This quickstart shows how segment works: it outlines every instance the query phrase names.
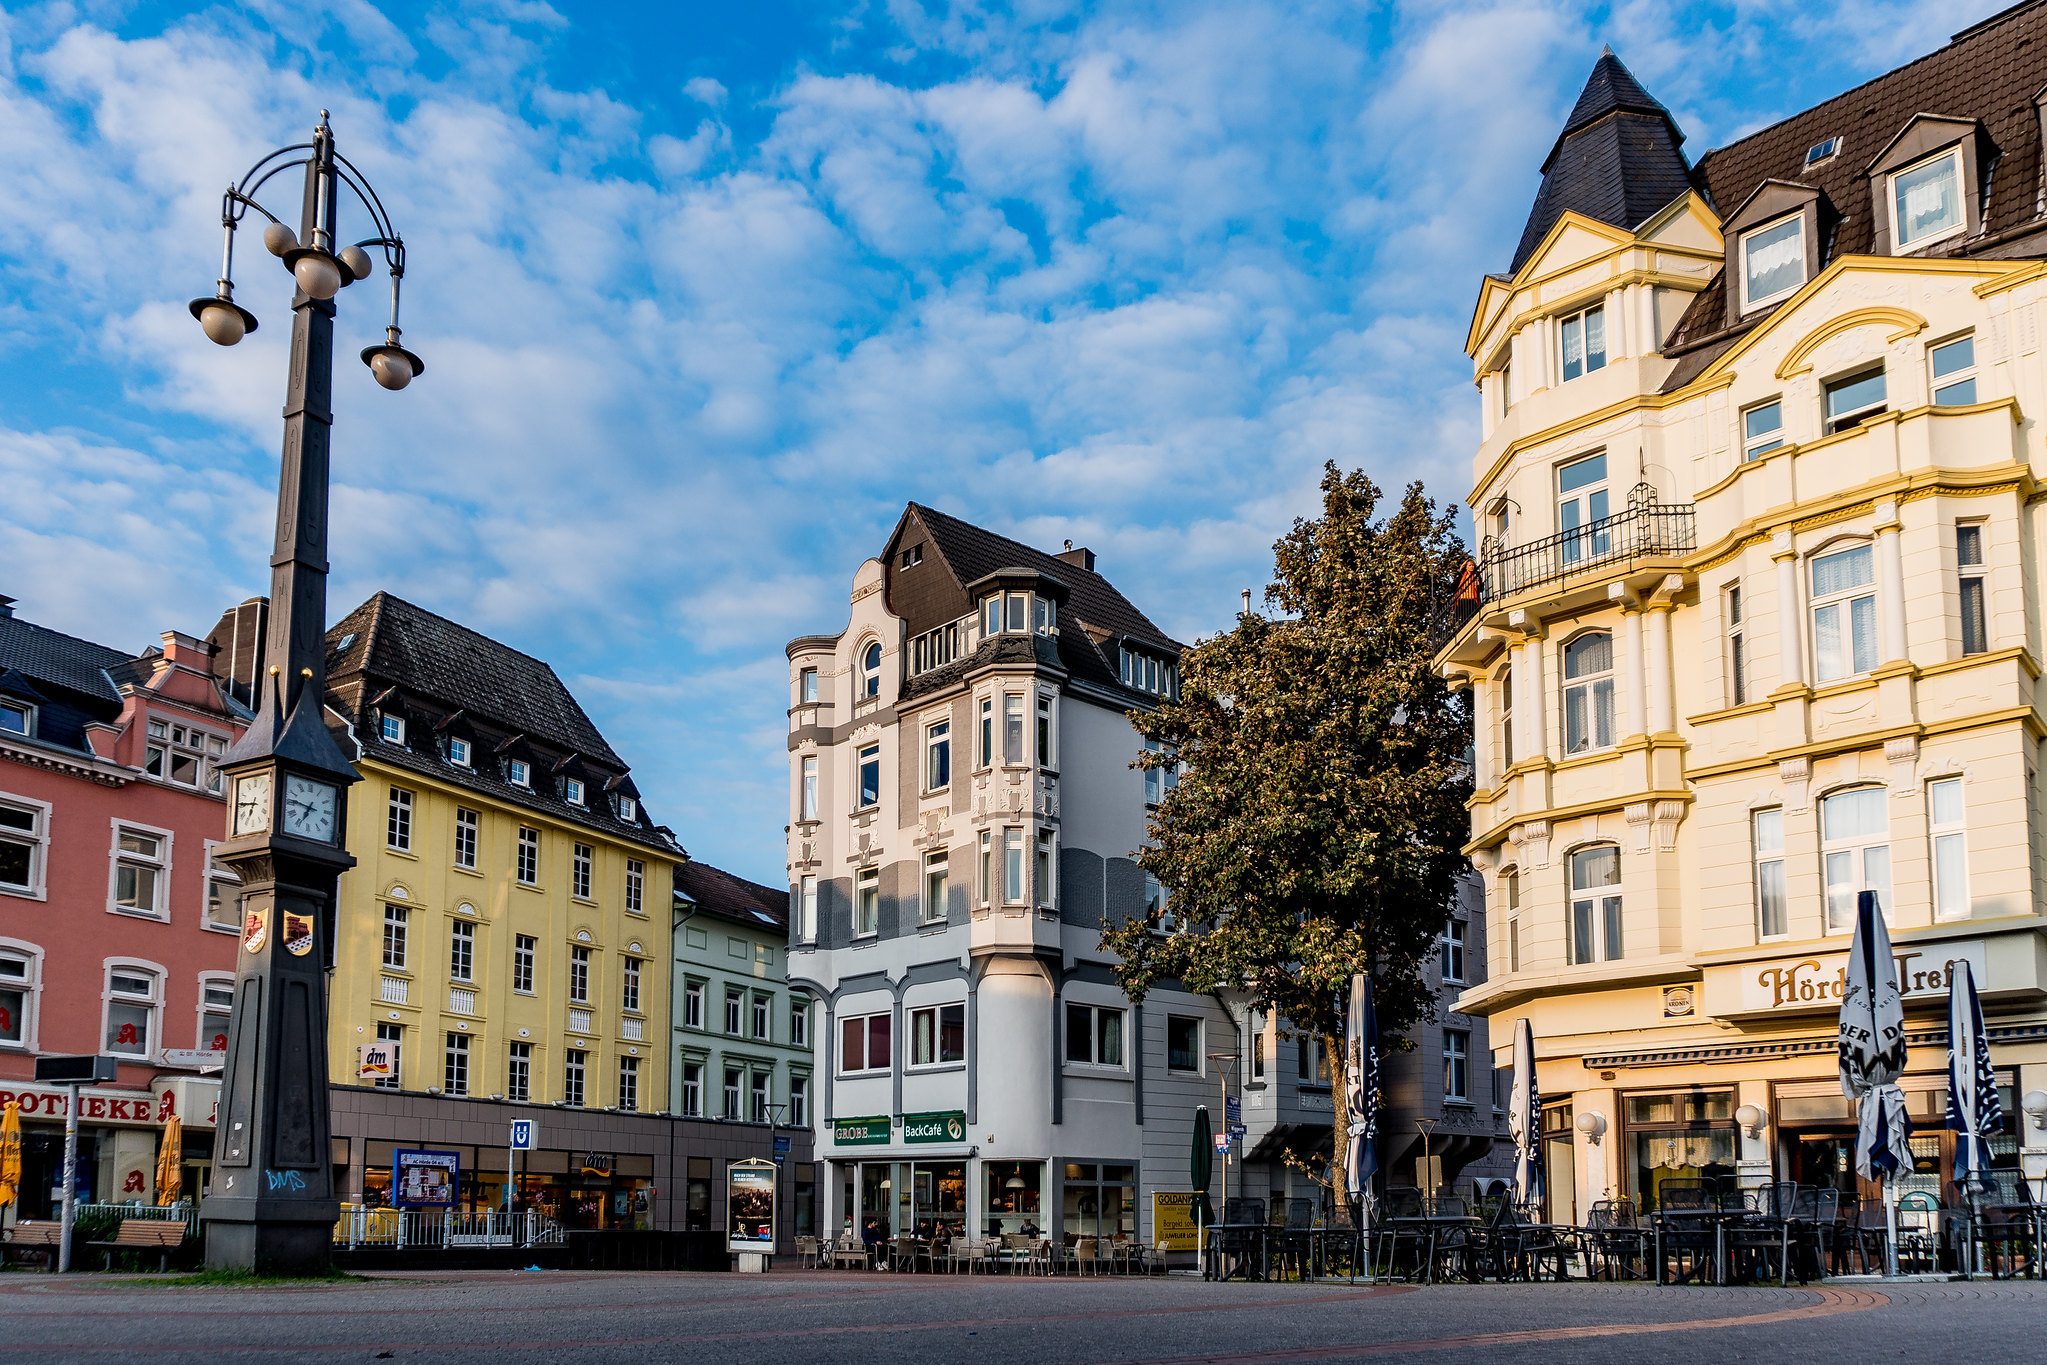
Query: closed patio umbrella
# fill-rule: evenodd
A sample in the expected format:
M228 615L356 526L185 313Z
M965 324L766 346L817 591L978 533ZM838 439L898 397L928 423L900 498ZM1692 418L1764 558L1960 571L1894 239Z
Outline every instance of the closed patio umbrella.
M1516 1155L1514 1185L1516 1202L1526 1208L1543 1198L1544 1174L1541 1163L1541 1098L1536 1076L1532 1025L1527 1018L1518 1021L1513 1050L1513 1080L1509 1103L1508 1124Z
M1214 1220L1208 1202L1208 1190L1212 1176L1213 1150L1213 1133L1206 1105L1198 1106L1194 1112L1189 1156L1190 1188L1194 1195L1193 1212L1199 1229L1206 1229Z
M165 1121L156 1169L156 1182L159 1206L167 1206L177 1203L182 1193L182 1125L179 1117L173 1113Z
M1962 959L1951 964L1949 981L1947 1126L1955 1133L1954 1178L1969 1201L1972 1217L1977 1196L1992 1189L1989 1173L1991 1158L1987 1134L2001 1126L2004 1117L1994 1075L1980 1002L1970 963Z
M11 1100L0 1111L0 1207L12 1205L17 1201L21 1176L21 1158L22 1140L19 1103Z
M1910 1128L1903 1091L1896 1084L1905 1069L1907 1053L1901 997L1892 947L1874 890L1861 892L1839 1017L1838 1038L1839 1068L1843 1092L1858 1103L1856 1166L1862 1178L1882 1181L1886 1208L1888 1273L1896 1274L1896 1190L1894 1176L1906 1160Z
M1353 976L1346 1019L1346 1101L1349 1115L1347 1156L1346 1160L1347 1190L1363 1246L1369 1248L1371 1221L1370 1186L1379 1168L1378 1133L1381 1084L1378 1029L1369 974L1359 973Z

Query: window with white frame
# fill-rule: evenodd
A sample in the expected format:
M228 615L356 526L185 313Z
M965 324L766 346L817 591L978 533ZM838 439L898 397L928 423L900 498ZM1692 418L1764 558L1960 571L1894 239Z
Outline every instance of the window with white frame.
M1454 918L1447 921L1440 939L1441 978L1445 983L1460 984L1465 981L1468 943L1468 923Z
M506 1090L506 1099L515 1102L531 1102L531 1079L532 1047L531 1043L514 1041L509 1044Z
M210 843L207 849L208 865L205 928L231 932L240 928L240 905L241 877L230 868L214 859L213 847Z
M1168 1015L1166 1023L1166 1065L1168 1071L1186 1074L1200 1074L1203 1068L1202 1021L1198 1016Z
M507 761L506 768L507 779L511 784L522 787L531 787L531 769L528 761L520 758L512 758Z
M735 1121L742 1117L743 1092L745 1072L743 1068L736 1066L724 1067L722 1117Z
M1828 382L1824 387L1824 431L1829 435L1853 429L1885 411L1887 406L1886 370L1879 364Z
M771 1040L771 1027L772 997L766 993L754 992L750 999L750 1035L753 1039L766 1041Z
M1562 379L1567 381L1606 367L1607 357L1603 305L1596 305L1560 319L1559 325Z
M121 912L166 919L171 837L168 832L117 824L114 829L110 907Z
M0 948L0 1047L29 1047L34 1040L33 1017L38 995L40 956L16 948Z
M625 862L624 909L629 914L644 914L645 861L635 858L627 858Z
M1516 758L1513 725L1514 689L1512 667L1506 667L1501 670L1494 684L1494 692L1498 699L1498 711L1500 723L1500 744L1502 768L1511 767Z
M1967 223L1963 197L1961 148L1957 145L1892 174L1890 201L1894 242L1898 251L1914 250L1963 231Z
M639 810L637 799L630 795L621 794L617 798L617 810L620 821L630 824L638 824Z
M1723 590L1723 614L1726 644L1726 680L1728 704L1736 706L1744 704L1748 698L1746 680L1748 668L1742 585L1736 582Z
M1002 729L1003 761L1009 765L1020 765L1026 762L1026 755L1024 751L1024 696L1018 693L1008 693L1003 696L1003 722Z
M518 830L516 864L516 880L523 885L537 885L539 878L540 833L537 828L521 826Z
M1034 629L1037 634L1050 635L1056 631L1057 623L1056 603L1048 597L1040 595L1034 597Z
M703 1029L705 1025L706 995L706 982L692 979L686 982L684 1000L684 1025L692 1029Z
M1036 758L1041 767L1057 768L1056 725L1056 699L1051 693L1041 693L1037 695L1036 712Z
M1047 826L1037 830L1034 842L1034 865L1033 888L1035 902L1039 907L1052 908L1057 905L1057 851L1055 831Z
M392 785L388 790L387 821L387 849L404 852L411 850L414 796L411 791Z
M910 1053L909 1065L914 1068L963 1063L965 1059L965 1008L960 1002L914 1008L909 1011Z
M1468 1103L1471 1036L1469 1030L1446 1028L1443 1032L1443 1096L1446 1101Z
M789 1084L790 1109L789 1122L792 1127L807 1128L810 1121L808 1100L809 1080L807 1076L792 1073Z
M739 1036L742 1032L745 994L737 987L728 987L725 992L724 1007L724 1032L731 1036Z
M853 933L857 937L877 934L879 930L879 907L878 868L866 867L856 871Z
M814 821L818 819L818 807L819 761L817 755L804 755L800 761L800 794L798 819L804 821Z
M1003 899L1006 904L1022 904L1025 898L1024 871L1024 853L1025 835L1022 827L1010 826L1003 829Z
M1798 213L1742 234L1740 243L1742 312L1746 312L1789 296L1804 284L1806 277L1805 214Z
M1873 556L1871 546L1863 544L1816 556L1810 564L1811 612L1816 680L1822 683L1868 673L1878 664L1877 615L1873 584Z
M1136 690L1169 698L1177 697L1177 663L1146 651L1134 649L1126 645L1121 648L1121 679L1124 684Z
M1981 653L1988 649L1983 546L1984 530L1982 523L1959 523L1955 532L1961 651L1965 656Z
M857 753L857 786L855 810L871 809L878 806L881 775L880 747L877 743L860 747Z
M473 871L477 867L480 814L475 810L457 807L455 814L455 824L453 858L454 867Z
M1846 932L1854 926L1859 893L1865 889L1877 892L1881 910L1888 919L1890 908L1890 852L1885 787L1863 787L1828 794L1819 802L1827 927L1828 932Z
M572 848L572 896L577 899L587 900L591 897L594 851L593 846L583 843L573 843Z
M887 1011L869 1014L846 1016L839 1021L838 1073L844 1075L889 1070L892 1065L892 1016Z
M200 1002L195 1047L200 1050L226 1053L232 1020L234 997L234 979L230 974L203 974L199 979Z
M373 1087L391 1090L402 1089L402 1053L404 1028L402 1024L390 1022L379 1022L376 1027L376 1040L386 1048L390 1059L388 1070L372 1082Z
M1937 919L1967 918L1970 912L1967 876L1964 791L1961 777L1948 777L1929 782L1926 788L1927 819L1930 843L1934 912Z
M810 1043L810 1006L808 1001L800 996L792 996L789 1007L790 1045L796 1048L807 1048Z
M993 851L993 831L982 830L979 835L978 878L977 899L984 906L992 903L996 896Z
M928 924L945 922L948 911L949 852L942 850L927 853L923 860L923 893L921 905L921 919Z
M926 792L937 792L949 788L951 781L950 761L951 753L951 734L950 719L932 723L925 729L925 761L924 788Z
M518 994L533 994L535 989L535 965L537 953L537 936L521 934L515 936L515 947L512 968L512 990Z
M563 1099L565 1104L574 1107L582 1107L585 1102L585 1084L587 1051L579 1049L568 1049L565 1054Z
M767 1069L753 1069L750 1076L750 1101L748 1113L749 1120L756 1123L764 1123L769 1121L770 1114L772 1071Z
M1612 635L1606 631L1593 631L1576 636L1563 647L1563 707L1566 754L1578 754L1611 747L1614 742L1614 664Z
M798 943L812 943L816 940L818 920L818 881L814 875L806 874L799 878L797 905L796 939Z
M465 768L472 767L472 744L469 739L457 736L450 736L447 741L447 755L451 764Z
M1961 406L1975 403L1977 399L1976 369L1972 335L1953 339L1928 348L1932 403L1937 406Z
M1518 869L1510 868L1502 872L1500 881L1505 930L1507 964L1509 972L1519 972L1521 968L1521 928Z
M576 945L571 948L568 985L568 998L570 1004L588 1004L590 998L589 991L592 951L588 946Z
M1758 939L1765 940L1786 937L1789 931L1784 852L1783 812L1780 807L1755 810L1751 816L1756 924Z
M630 1113L638 1109L640 1059L632 1055L619 1058L617 1094L617 1109Z
M450 922L449 974L451 981L458 983L469 983L474 981L475 942L475 924L463 919Z
M1296 1051L1297 1079L1301 1086L1318 1090L1330 1089L1328 1070L1328 1053L1321 1039L1303 1031L1295 1034L1297 1045Z
M1570 856L1570 960L1573 966L1622 958L1623 954L1622 895L1618 847L1611 845L1600 845L1574 851Z
M407 969L409 909L401 905L386 903L384 907L381 946L381 963L384 968L396 970Z
M105 1022L102 1051L116 1056L132 1058L152 1058L158 1049L157 1035L162 983L161 974L155 970L136 966L117 965L109 968L106 980Z
M978 766L984 768L992 766L995 760L994 700L990 697L982 697L978 705Z
M469 1092L469 1071L470 1035L462 1032L449 1031L444 1034L444 1066L443 1091L448 1096L466 1096Z
M1146 805L1154 807L1162 803L1166 795L1178 785L1178 765L1175 758L1161 757L1146 762L1142 768ZM1167 748L1161 741L1147 739L1142 742L1146 755L1167 755Z
M223 790L223 778L217 767L228 746L226 738L182 723L152 718L147 724L143 767L148 776L179 785L218 793Z
M13 698L0 697L0 731L26 737L32 733L36 708L26 701Z
M1000 595L996 594L984 599L981 609L983 637L991 636L1001 633L1003 628L1003 615Z
M883 650L879 640L866 644L861 657L861 676L862 696L869 699L878 698L880 690Z
M801 704L817 703L820 699L819 670L813 666L808 666L799 670L798 698Z
M694 1061L685 1061L682 1067L682 1082L681 1113L688 1117L703 1117L703 1063Z
M1556 468L1559 550L1563 563L1568 565L1607 554L1611 550L1610 495L1607 485L1607 458L1602 451L1565 462Z
M380 737L384 742L396 745L405 744L406 724L402 716L386 711L380 715Z
M569 804L580 807L586 805L586 790L584 782L580 779L575 777L566 777L564 781L564 798Z
M1742 413L1742 447L1744 462L1753 461L1785 445L1782 399L1774 397L1744 409Z
M1121 1068L1125 1065L1124 1055L1125 1011L1121 1008L1069 1002L1065 1008L1065 1038L1064 1055L1066 1063Z

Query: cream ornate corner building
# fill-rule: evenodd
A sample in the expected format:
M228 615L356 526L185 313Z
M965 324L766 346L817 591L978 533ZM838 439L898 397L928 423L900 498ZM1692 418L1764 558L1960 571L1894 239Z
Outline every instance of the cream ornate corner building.
M1854 1188L1851 1111L1835 1080L1833 1017L1857 892L1873 886L1886 904L1907 997L1916 1186L1938 1188L1948 1175L1942 1006L1951 962L1969 961L1981 985L2009 1121L1997 1159L2042 1173L2047 1137L2016 1099L2047 1086L2047 952L2043 952L2040 661L2042 314L2047 278L2041 151L2047 96L2047 11L2035 4L1992 18L1929 56L1688 164L1675 122L1608 51L1599 61L1551 154L1510 271L1482 281L1468 342L1485 411L1470 500L1482 539L1482 598L1439 662L1475 692L1477 773L1470 852L1487 886L1490 978L1460 997L1502 1047L1525 1016L1536 1032L1554 1216L1621 1194L1650 1204L1662 1179L1701 1174Z

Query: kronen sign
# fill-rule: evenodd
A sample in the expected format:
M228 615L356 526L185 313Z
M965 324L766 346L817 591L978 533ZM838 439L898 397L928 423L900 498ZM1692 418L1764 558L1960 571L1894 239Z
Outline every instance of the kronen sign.
M1745 968L1741 978L1741 1006L1744 1011L1777 1011L1837 1009L1844 993L1848 956L1846 952L1775 960ZM1893 950L1901 992L1905 999L1945 997L1954 963L1967 961L1977 982L1986 980L1982 942L1967 941Z

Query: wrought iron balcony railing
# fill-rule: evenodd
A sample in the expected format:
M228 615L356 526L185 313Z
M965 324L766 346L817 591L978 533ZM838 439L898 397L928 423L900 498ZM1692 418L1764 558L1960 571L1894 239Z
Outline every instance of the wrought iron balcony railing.
M1651 485L1643 482L1630 491L1627 510L1525 545L1508 548L1489 537L1481 545L1480 581L1484 601L1491 602L1595 568L1638 558L1687 552L1696 548L1696 522L1693 504L1660 504Z

